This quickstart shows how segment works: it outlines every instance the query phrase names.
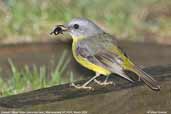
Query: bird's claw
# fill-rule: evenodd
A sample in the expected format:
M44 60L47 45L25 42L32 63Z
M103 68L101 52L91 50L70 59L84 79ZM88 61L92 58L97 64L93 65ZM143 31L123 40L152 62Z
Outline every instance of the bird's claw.
M92 87L84 85L80 86L81 85L76 85L75 83L71 83L71 86L76 88L77 89L83 89L94 90Z
M112 81L106 81L106 80L103 82L99 81L95 79L94 78L94 82L100 85L106 86L107 85L111 85L115 83Z

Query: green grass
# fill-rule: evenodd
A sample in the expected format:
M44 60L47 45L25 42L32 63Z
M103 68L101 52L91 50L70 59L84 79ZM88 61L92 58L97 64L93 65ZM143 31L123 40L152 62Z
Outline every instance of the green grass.
M61 80L61 78L64 72L67 68L68 63L69 65L70 58L67 58L67 51L64 51L60 58L59 62L57 64L56 68L51 73L50 77L48 79L47 74L47 67L45 66L41 66L40 68L36 67L36 65L33 66L32 71L26 64L23 69L19 69L13 64L12 60L9 59L9 62L11 70L12 75L11 76L9 80L8 78L8 81L3 80L2 76L1 78L0 76L0 96L6 96L21 93L42 88L49 87L51 86L60 84L65 83L65 80ZM72 79L73 75L71 72L71 77Z
M0 25L2 29L0 31L0 39L4 41L8 39L20 40L26 39L30 39L34 40L38 39L41 40L42 36L48 37L48 34L51 30L54 25L63 23L68 21L76 17L85 17L93 20L97 23L105 28L105 30L120 37L125 38L137 40L143 40L144 36L144 30L148 30L154 34L154 27L157 31L156 34L160 33L163 34L163 31L168 31L167 25L171 23L170 18L166 16L162 17L160 13L153 14L153 12L163 12L162 15L166 14L169 9L170 0L162 0L164 1L158 0L112 0L108 1L104 0L48 0L4 0L0 5L3 8L0 8ZM151 15L153 16L148 19Z

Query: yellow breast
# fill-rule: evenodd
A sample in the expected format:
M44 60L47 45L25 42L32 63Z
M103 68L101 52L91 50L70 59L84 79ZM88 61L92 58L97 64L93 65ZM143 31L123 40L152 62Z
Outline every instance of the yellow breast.
M72 49L73 55L77 62L81 64L83 66L87 68L88 68L88 69L93 71L104 75L108 75L112 73L108 70L102 67L96 65L92 63L85 58L82 57L77 54L76 55L77 43L78 42L77 38L73 38Z

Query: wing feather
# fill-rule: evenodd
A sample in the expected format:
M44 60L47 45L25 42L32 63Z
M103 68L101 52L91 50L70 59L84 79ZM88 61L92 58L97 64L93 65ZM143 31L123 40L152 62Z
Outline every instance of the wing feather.
M77 54L82 57L87 59L89 61L94 64L102 67L114 73L118 74L124 78L126 78L128 80L133 82L132 79L129 78L124 72L121 66L121 65L123 62L121 58L115 53L111 51L109 51L104 48L100 47L102 49L98 50L92 50L95 48L91 48L90 44L89 46L85 45L85 42L84 45L79 46L77 49Z

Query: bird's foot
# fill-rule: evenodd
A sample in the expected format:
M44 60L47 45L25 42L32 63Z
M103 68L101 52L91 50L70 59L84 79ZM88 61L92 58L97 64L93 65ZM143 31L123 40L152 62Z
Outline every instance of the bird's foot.
M106 86L107 85L111 85L115 83L112 81L108 81L106 80L102 82L97 80L98 79L94 79L94 82L100 85Z
M82 86L78 85L74 84L76 83L71 83L71 86L76 88L77 89L84 89L93 90L93 88L84 84Z

